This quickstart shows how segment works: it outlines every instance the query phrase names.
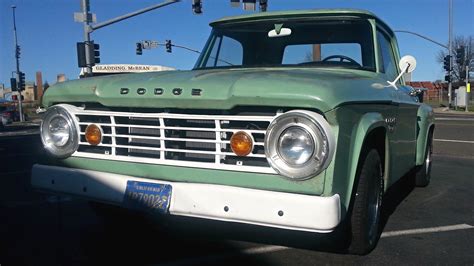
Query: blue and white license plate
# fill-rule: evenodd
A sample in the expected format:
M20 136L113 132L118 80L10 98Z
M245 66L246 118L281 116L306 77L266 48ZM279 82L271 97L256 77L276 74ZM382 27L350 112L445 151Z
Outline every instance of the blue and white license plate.
M143 182L135 181L129 181L128 180L123 202L124 207L142 211L151 212L166 213L168 210L171 198L172 186L167 184L160 184Z

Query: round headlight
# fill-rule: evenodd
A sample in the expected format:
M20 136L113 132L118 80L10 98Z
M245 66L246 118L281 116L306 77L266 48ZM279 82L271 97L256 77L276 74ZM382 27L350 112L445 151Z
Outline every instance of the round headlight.
M41 132L41 140L46 150L51 154L57 157L63 158L69 156L77 150L78 144L78 139L77 126L70 113L67 109L68 105L58 105L49 108L45 114L40 128Z
M314 143L312 137L304 128L292 126L284 130L280 137L278 141L278 150L283 160L292 165L299 165L303 164L308 161L311 157L314 151Z
M297 180L303 180L315 176L325 169L329 164L332 158L334 152L335 142L330 126L325 119L321 115L314 112L302 110L297 110L288 112L277 117L270 123L265 136L265 152L267 160L273 169L278 173L286 177Z
M70 137L70 128L68 122L65 118L60 116L55 116L57 117L52 118L48 128L48 132L50 136L50 143L51 143L59 147L61 147L65 145L69 139Z

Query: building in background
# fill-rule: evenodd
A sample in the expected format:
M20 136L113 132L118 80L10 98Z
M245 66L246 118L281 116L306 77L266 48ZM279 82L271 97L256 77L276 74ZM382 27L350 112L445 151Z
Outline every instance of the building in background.
M5 88L3 83L0 83L0 99L5 98L3 97L4 93L4 90Z
M57 81L58 83L67 81L67 79L65 75L66 74L60 73L62 74L58 74L57 77Z
M36 87L34 82L26 82L25 87L25 89L22 94L24 98L24 102L32 102L36 100L35 95Z
M37 71L36 74L36 84L35 99L40 100L42 99L43 93L43 88L42 73L41 71Z

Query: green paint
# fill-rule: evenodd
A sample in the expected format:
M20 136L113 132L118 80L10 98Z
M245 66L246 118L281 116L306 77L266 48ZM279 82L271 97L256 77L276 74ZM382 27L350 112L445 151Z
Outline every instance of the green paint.
M275 24L275 30L277 34L280 34L281 30L283 26L283 24Z
M215 170L77 158L71 158L53 163L63 166L178 182L188 182L218 184L276 191L328 196L340 194L344 216L349 205L354 185L357 180L356 173L362 147L368 134L374 130L382 128L385 133L385 181L386 189L414 166L423 164L428 130L435 124L431 107L418 103L406 93L407 88L400 86L398 90L387 86L385 73L381 73L381 59L376 55L377 72L348 69L299 67L243 68L217 69L130 74L91 78L58 83L47 90L43 98L43 105L48 107L58 103L98 103L106 107L147 108L151 111L161 108L228 110L238 106L265 106L317 110L326 117L336 137L336 153L328 169L316 177L303 181L293 181L274 175ZM268 12L222 19L210 24L215 28L253 21L273 21L278 34L283 26L282 20L294 18L317 19L356 17L368 20L372 25L375 53L379 54L375 29L382 28L392 39L393 53L399 58L397 40L389 27L374 15L365 11L345 9L341 10L315 10ZM396 126L392 131L388 128L386 119L396 119ZM193 88L202 88L202 95L198 97L190 95ZM173 88L183 88L183 95L176 96L171 93ZM158 96L153 94L153 88L164 88L164 94ZM120 88L130 88L130 94L120 95ZM148 91L143 96L136 93L137 88L144 88ZM212 51L205 51L204 56L208 56Z
M200 169L184 167L168 166L149 164L136 163L101 160L73 157L55 162L56 165L61 166L113 173L138 177L169 181L180 182L201 183L227 185L284 192L291 192L312 195L318 195L322 194L324 183L324 172L314 178L304 181L292 181L277 175L265 174L260 174L208 169Z

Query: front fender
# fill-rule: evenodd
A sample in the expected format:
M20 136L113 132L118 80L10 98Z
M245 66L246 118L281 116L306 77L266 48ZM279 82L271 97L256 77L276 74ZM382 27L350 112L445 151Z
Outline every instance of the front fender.
M431 106L425 104L421 104L418 110L417 115L417 133L416 156L416 165L422 165L425 159L426 150L429 132L432 127L434 128L434 123L435 119L433 110Z
M325 191L330 192L326 194L339 194L341 198L341 202L344 207L342 209L342 215L345 215L350 203L353 187L355 183L357 167L364 142L369 133L378 128L384 128L386 131L386 124L383 115L378 112L371 112L363 114L355 121L349 118L355 113L347 113L341 109L337 115L339 126L337 141L337 148L333 163L327 171L327 176L332 178L327 178L325 185Z
M349 183L347 187L347 195L349 195L347 204L349 204L350 198L355 181L358 164L360 157L363 145L367 135L373 130L377 128L386 128L386 124L382 114L378 113L367 113L362 116L358 124L356 130L352 133L354 134L353 139L352 151L350 153L350 161Z

